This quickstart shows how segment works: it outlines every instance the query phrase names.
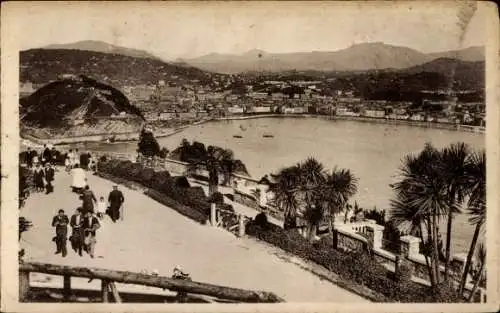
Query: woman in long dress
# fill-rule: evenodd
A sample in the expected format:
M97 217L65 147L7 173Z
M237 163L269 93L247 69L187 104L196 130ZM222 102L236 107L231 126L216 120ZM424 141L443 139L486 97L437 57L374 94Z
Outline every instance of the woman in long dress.
M40 192L44 190L44 172L40 164L38 163L34 171L34 176L35 190L38 192Z
M72 174L72 184L71 186L74 192L76 192L80 193L84 188L87 184L86 174L83 168L79 167L80 166L75 165L71 172Z

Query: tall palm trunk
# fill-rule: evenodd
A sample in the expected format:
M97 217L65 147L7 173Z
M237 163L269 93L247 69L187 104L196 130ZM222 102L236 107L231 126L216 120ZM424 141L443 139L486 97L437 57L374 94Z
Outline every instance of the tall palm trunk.
M433 242L433 226L431 220L430 214L428 215L427 216L427 237L426 252L429 253L430 251L430 260L431 274L432 274L430 278L432 287L437 285L435 267L435 259L433 249L429 249L431 246Z
M445 281L449 281L449 269L451 254L451 237L453 218L453 213L449 211L448 218L447 226L446 245L446 252L445 273Z
M332 214L330 215L329 224L329 231L332 237L332 245L334 249L337 249L338 247L338 235L335 229L334 223L335 225L335 216L332 211Z
M478 276L474 283L473 287L468 299L468 302L472 302L475 294L478 288L480 282L482 278L485 267L485 262L481 262L481 264Z
M465 286L467 282L467 275L470 269L471 263L472 263L472 259L476 246L480 231L481 225L477 224L475 229L467 257L459 287L459 295L462 295L465 288Z
M438 231L437 215L435 211L432 217L434 235L433 236L433 253L435 272L435 279L436 285L439 284L440 280L440 265L439 258L438 239L438 235L439 229Z
M428 272L429 278L431 282L431 286L435 284L434 279L433 270L430 263L429 258L427 255L424 255ZM422 223L420 223L420 238L422 243L425 243L423 235L424 229L423 231Z
M451 201L449 208L447 225L446 242L446 252L445 273L445 281L448 281L449 277L449 272L451 253L451 237L452 233L453 213L451 208L455 198L455 193L456 193L454 189L452 189L450 193L450 203Z

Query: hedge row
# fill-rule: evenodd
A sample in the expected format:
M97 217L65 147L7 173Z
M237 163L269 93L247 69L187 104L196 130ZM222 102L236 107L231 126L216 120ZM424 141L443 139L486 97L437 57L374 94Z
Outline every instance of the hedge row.
M210 215L210 203L201 187L191 187L186 177L180 176L176 177L172 177L168 171L163 171L155 172L153 169L145 167L139 163L134 163L130 161L125 161L113 159L99 162L99 172L107 173L117 178L132 181L140 184L157 192L148 191L149 195L156 200L169 206L176 210L180 213L201 223L205 223ZM189 210L197 212L185 213Z
M146 195L158 202L173 209L179 213L201 224L206 224L209 218L209 212L201 212L197 210L194 210L190 207L184 205L174 200L155 190L150 190L145 191L145 195Z
M258 238L297 256L314 262L337 274L345 281L345 285L353 285L357 284L365 286L385 296L387 302L419 302L423 303L436 302L460 302L454 291L451 287L442 285L437 292L431 288L406 280L395 281L389 277L389 271L375 260L373 256L363 251L348 253L335 250L329 240L323 239L313 245L295 230L286 230L257 218L247 224L246 229L247 234Z

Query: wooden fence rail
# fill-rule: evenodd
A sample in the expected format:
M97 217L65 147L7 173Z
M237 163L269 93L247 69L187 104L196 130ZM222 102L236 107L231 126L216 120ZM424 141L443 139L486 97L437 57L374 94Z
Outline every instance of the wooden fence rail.
M176 292L182 292L209 296L221 299L242 302L256 303L260 302L267 303L283 302L285 301L273 293L262 291L254 291L215 285L185 280L180 280L167 277L148 275L124 271L119 271L104 269L64 266L51 264L32 262L34 263L21 263L19 266L20 275L19 288L19 293L20 301L24 301L28 295L29 289L29 273L32 272L63 276L64 278L64 294L69 297L71 290L71 277L77 277L93 279L100 279L102 283L101 288L103 302L108 302L110 290L116 302L121 301L115 282L119 283L132 284L155 287L165 289Z

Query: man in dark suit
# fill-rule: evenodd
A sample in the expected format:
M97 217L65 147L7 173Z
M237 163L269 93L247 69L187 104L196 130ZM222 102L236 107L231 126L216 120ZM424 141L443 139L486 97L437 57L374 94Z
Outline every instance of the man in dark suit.
M50 149L45 145L44 144L44 148L45 148L42 155L42 165L44 165L52 160L52 157Z
M53 239L56 243L57 250L56 250L55 254L63 253L62 254L63 257L66 257L67 253L66 245L69 220L66 214L64 214L64 210L60 209L58 212L58 215L54 216L52 222L52 226L55 227L56 235Z
M83 244L83 233L82 226L84 217L82 213L82 209L79 207L71 217L70 221L70 225L72 228L72 233L70 238L71 246L72 244L72 249L80 255L78 256L82 256Z
M28 147L26 152L25 153L25 161L27 165L28 168L32 168L33 164L33 152L30 147Z
M46 186L46 194L53 192L53 187L52 182L54 179L55 175L55 171L50 162L47 162L45 168L45 179L47 183Z
M113 189L110 193L108 199L109 204L110 202L109 215L113 222L116 222L120 217L120 209L123 204L124 200L124 198L123 193L119 190L117 185L113 185Z

